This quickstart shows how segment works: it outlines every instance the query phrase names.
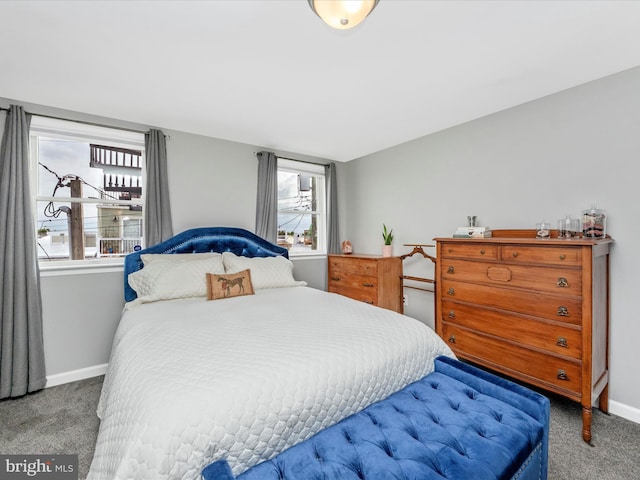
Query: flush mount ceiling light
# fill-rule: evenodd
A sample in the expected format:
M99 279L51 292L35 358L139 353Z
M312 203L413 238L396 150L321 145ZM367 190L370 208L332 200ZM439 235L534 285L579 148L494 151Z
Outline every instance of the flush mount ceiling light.
M355 27L360 23L371 13L380 0L308 0L311 9L326 23L330 26L337 29L347 29Z

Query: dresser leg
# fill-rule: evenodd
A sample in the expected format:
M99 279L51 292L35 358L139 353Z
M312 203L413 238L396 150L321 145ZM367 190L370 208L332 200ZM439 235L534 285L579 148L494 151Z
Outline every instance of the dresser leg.
M591 406L584 406L583 404L582 411L582 416L583 428L582 432L583 440L593 446L591 442L592 437L591 433L592 411Z
M604 388L602 392L600 394L598 401L598 406L601 411L608 414L609 412L609 397L608 393L609 385L607 384Z

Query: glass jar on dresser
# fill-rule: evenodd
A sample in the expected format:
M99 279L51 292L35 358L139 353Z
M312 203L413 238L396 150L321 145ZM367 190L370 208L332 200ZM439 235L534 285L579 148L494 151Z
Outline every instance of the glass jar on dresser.
M584 441L591 442L592 404L597 399L600 410L608 412L609 256L612 239L573 239L557 238L557 231L553 231L550 239L538 239L534 230L494 230L491 238L475 239L437 238L436 299L436 331L450 346L457 356L530 384L546 389L581 403Z

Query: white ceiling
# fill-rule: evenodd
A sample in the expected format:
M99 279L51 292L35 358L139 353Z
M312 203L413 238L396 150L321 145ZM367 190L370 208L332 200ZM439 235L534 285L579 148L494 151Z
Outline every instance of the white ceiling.
M426 1L382 0L365 22L351 31L330 30L309 8L306 0L217 0L196 2L182 1L0 1L0 97L14 99L220 138L288 152L346 161L607 75L640 65L640 1Z

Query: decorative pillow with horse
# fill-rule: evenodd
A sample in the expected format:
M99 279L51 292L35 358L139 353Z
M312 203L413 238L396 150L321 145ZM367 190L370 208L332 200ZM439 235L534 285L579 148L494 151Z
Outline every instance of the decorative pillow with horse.
M237 273L225 274L206 274L207 280L208 300L214 300L245 295L254 295L254 290L252 285L250 272L248 269Z

